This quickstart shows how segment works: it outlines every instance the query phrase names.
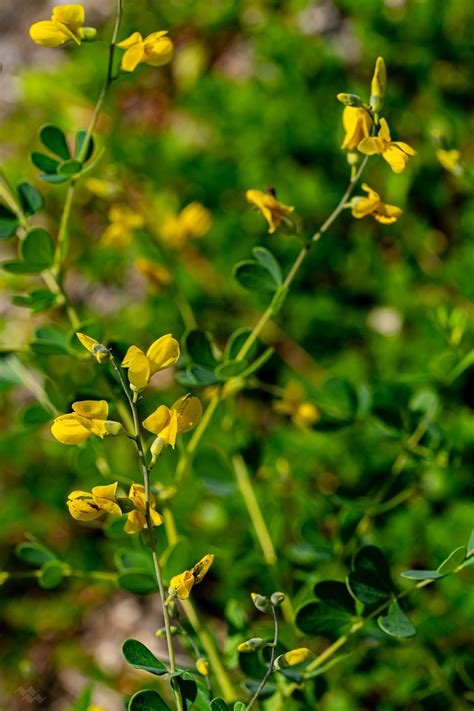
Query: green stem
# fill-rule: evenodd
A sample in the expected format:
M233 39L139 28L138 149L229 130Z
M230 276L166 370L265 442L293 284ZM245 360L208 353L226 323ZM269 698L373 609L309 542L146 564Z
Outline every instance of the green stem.
M150 471L147 465L139 421L137 405L130 393L122 372L111 354L111 363L119 379L120 383L129 403L135 430L134 440L136 445L140 468L143 476L145 495L145 516L147 524L148 541L152 556L155 574L158 586L162 607L169 659L170 671L175 673L176 665L169 610L167 606L162 573L156 549L156 540L154 526L150 515L151 507ZM177 680L173 678L170 683L174 691L178 711L183 711L183 701Z
M260 683L253 696L246 707L246 711L249 711L256 701L269 679L273 672L276 653L276 648L278 643L279 629L278 617L274 606L272 606L272 614L274 622L274 634L273 645L271 649L271 653L267 671Z

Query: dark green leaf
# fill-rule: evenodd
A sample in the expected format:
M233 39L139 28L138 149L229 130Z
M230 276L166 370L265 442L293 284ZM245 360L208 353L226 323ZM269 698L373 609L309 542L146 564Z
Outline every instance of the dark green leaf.
M129 592L136 594L147 594L157 590L157 584L155 579L148 571L141 569L129 569L125 572L121 573L118 577L118 582L121 588Z
M190 366L183 371L179 371L177 378L178 382L187 387L206 387L221 382L219 377L212 371L198 366Z
M128 711L170 711L168 706L157 692L153 690L143 690L136 693L130 700L128 708Z
M252 249L253 255L259 264L265 268L267 272L271 275L272 279L276 286L280 286L282 283L282 275L280 265L272 253L267 249L261 246L257 246Z
M55 554L42 544L36 541L32 541L18 544L15 550L16 555L25 562L36 567L39 567L46 563L57 560Z
M331 606L339 607L343 609L349 614L355 614L355 603L353 598L347 588L346 584L342 582L330 580L317 582L314 587L314 593L318 599Z
M62 582L64 575L64 566L60 561L52 560L43 565L39 573L38 581L40 586L45 589L54 589Z
M78 161L87 133L84 129L80 129L76 134L74 158ZM92 155L94 148L94 140L92 135L89 140L88 145L85 156L83 162L88 161Z
M0 238L5 238L11 236L15 231L19 225L19 221L17 217L13 212L3 205L0 205Z
M21 205L25 214L30 216L41 210L44 205L44 201L41 194L34 186L27 182L23 182L18 185L17 189Z
M54 154L64 160L70 160L70 155L69 148L64 134L61 129L51 124L46 124L39 130L39 137L44 146Z
M13 303L19 306L31 308L34 314L39 313L50 308L54 303L56 299L56 295L46 289L37 289L39 290L34 290L25 296L17 296L13 297Z
M35 425L45 424L47 422L51 421L52 417L51 413L38 404L33 404L25 409L22 416L23 423L30 426Z
M197 696L198 692L198 688L196 683L189 674L184 674L177 678L178 683L183 699L185 703L185 711L191 708Z
M211 711L228 711L228 707L225 701L221 698L216 698L211 701Z
M244 359L239 361L226 361L219 365L215 370L216 375L224 379L229 379L238 376L246 370L248 366L248 361Z
M53 264L54 258L54 245L51 237L45 228L32 228L21 243L20 251L22 259L28 264L44 265L43 270L49 267Z
M462 564L465 559L467 551L466 546L462 546L455 549L443 563L437 568L437 572L441 575L445 575L449 574L453 572Z
M393 593L393 585L387 560L381 550L374 546L365 546L356 553L353 563L353 569L349 575L348 580L348 585L351 592L354 597L367 605L374 605L379 604L388 598Z
M324 602L312 602L305 605L297 612L296 619L296 624L300 630L306 634L313 635L336 636L342 633L344 627L349 628L353 621L353 615L342 607Z
M66 182L69 180L69 176L63 175L44 174L40 174L38 177L42 180L49 183L54 184L61 184Z
M269 698L276 692L277 688L276 684L270 683L272 682L268 682L263 689L259 694L259 700L263 701ZM259 681L250 680L246 680L244 683L245 689L246 687L251 697L255 693L259 685Z
M277 287L271 275L266 269L256 262L252 260L243 260L235 265L233 271L234 277L242 287L250 291L261 292L274 292Z
M58 161L43 153L38 152L34 152L31 154L31 158L34 165L45 174L56 174L58 168L60 164Z
M82 170L82 165L79 161L75 160L69 160L62 163L61 164L58 169L58 173L61 175L65 175L69 176L74 175L78 173Z
M30 344L31 350L37 355L62 355L69 354L69 350L67 346L66 335L59 329L52 326L44 326L36 330L35 334L35 338Z
M189 357L192 363L213 370L218 362L214 356L212 346L212 342L209 334L196 329L189 331L185 334L183 348Z
M390 604L386 615L379 616L377 621L380 628L388 635L400 638L409 638L415 636L416 632L416 628L408 617L403 611L396 600L393 600Z
M142 643L137 640L129 639L122 644L122 653L127 662L134 667L158 676L162 676L168 672L166 665L156 658L154 654Z
M325 415L335 419L348 421L354 417L357 409L357 396L351 384L339 378L329 378L323 385L318 392L316 402Z
M224 351L224 356L225 360L235 360L251 332L249 329L243 328L239 328L231 334ZM258 342L254 341L246 356L250 361L254 355L255 355L258 349Z

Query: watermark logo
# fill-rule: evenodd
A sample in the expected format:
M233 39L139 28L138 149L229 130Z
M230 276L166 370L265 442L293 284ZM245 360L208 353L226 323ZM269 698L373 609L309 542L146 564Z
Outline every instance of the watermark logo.
M38 704L42 704L46 700L46 696L42 696L39 689L32 686L27 687L29 688L19 687L16 691L27 703L31 704L35 702Z

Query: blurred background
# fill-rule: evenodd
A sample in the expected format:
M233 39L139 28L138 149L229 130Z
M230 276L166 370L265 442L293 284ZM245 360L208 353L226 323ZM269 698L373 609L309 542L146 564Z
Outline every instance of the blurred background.
M71 244L65 286L82 318L120 353L132 343L144 348L164 332L179 337L195 325L211 333L221 348L235 327L254 323L266 303L244 292L231 278L233 263L248 256L256 243L268 246L288 270L299 248L294 236L267 235L265 221L244 202L246 189L274 186L280 199L302 216L304 234L312 234L336 205L346 186L350 170L340 146L343 135L338 91L357 93L367 100L375 58L381 54L387 63L388 83L385 111L394 139L408 142L418 152L404 173L396 176L381 158L370 160L364 177L388 202L402 207L405 216L390 227L344 214L312 251L276 323L263 336L276 352L258 375L262 385L222 404L196 458L194 470L172 501L182 542L166 573L173 575L213 551L217 561L195 596L239 678L235 646L248 632L269 634L266 619L254 618L248 593L271 584L228 462L231 450L243 450L277 550L282 582L298 607L317 580L346 576L354 545L373 542L387 552L397 574L410 567L435 568L452 549L466 543L472 522L472 464L474 452L473 377L468 367L473 346L473 225L472 56L473 4L464 0L265 1L261 0L125 0L121 37L168 28L176 47L174 62L161 69L142 66L132 75L118 78L95 132L106 152L93 173L81 182L71 220ZM104 368L61 352L45 356L26 348L41 327L52 323L67 338L69 329L60 310L35 314L11 301L25 292L32 278L0 274L2 474L0 486L0 567L15 574L0 588L0 709L68 709L91 680L95 703L110 711L124 709L124 698L149 681L144 674L130 671L120 657L120 645L129 635L155 646L160 613L153 595L134 596L110 582L93 580L86 571L117 571L117 549L141 551L139 541L70 520L64 502L70 490L135 477L133 452L126 441L89 441L83 447L66 448L51 439L47 422L54 410L67 413L72 400L114 396L114 381ZM369 627L346 660L317 680L315 694L323 711L468 709L474 698L471 622L474 605L465 572L408 599L408 609L419 630L416 639L400 643ZM0 6L0 162L13 185L26 178L42 190L47 206L37 220L55 235L66 188L41 183L29 158L42 123L55 123L69 135L87 125L104 76L114 10L113 0L85 0L87 24L99 28L98 42L53 50L35 46L27 33L31 23L50 17L50 2L20 0ZM14 551L29 532L84 575L68 578L55 590L44 590ZM382 488L405 441L430 411L421 451L411 455L365 535L356 541L353 530L372 497ZM155 378L143 411L172 402L185 391L168 371ZM180 211L194 201L202 205L200 228L192 235L179 227ZM168 453L160 466L160 481L171 487L178 454ZM305 423L296 415L301 402L313 403L315 416ZM15 240L1 242L1 258L15 258ZM18 690L31 686L40 696L30 704ZM460 151L460 157L448 164L439 149ZM319 638L308 643L319 652L329 641Z

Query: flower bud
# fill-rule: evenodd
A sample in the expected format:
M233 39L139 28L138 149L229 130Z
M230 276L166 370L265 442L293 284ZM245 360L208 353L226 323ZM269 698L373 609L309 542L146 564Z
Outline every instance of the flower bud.
M285 595L281 592L274 592L271 596L270 600L272 605L275 607L280 607L280 606L283 602L285 599Z
M358 95L347 93L338 93L336 97L338 101L345 105L356 107L363 107L364 105L363 101Z
M346 157L348 163L351 167L355 167L359 161L360 157L360 154L356 151L347 151Z
M204 676L208 676L210 671L210 666L208 660L203 658L199 658L196 662L196 669L200 674Z
M116 436L120 435L124 431L121 423L114 421L105 420L105 425L106 431L108 435Z
M277 657L274 665L276 669L283 669L305 663L313 659L315 654L309 649L304 647L296 649L290 651Z
M253 652L258 651L264 648L267 644L264 639L259 637L254 637L256 638L251 638L243 642L238 645L237 650L242 653L249 653Z
M98 344L93 347L92 352L97 361L101 364L106 362L110 360L111 354L109 350L102 344Z
M94 41L97 37L97 31L95 28L91 27L85 27L81 29L81 36L82 40L87 42Z
M167 634L166 632L166 628L164 627L159 629L155 632L155 636L161 639L165 639ZM170 631L172 636L175 636L179 634L179 630L176 626L172 625L170 627Z
M385 63L382 57L377 57L374 73L371 82L371 89L370 104L372 109L375 113L379 113L383 107L383 101L386 89L386 70Z
M154 465L161 454L165 445L164 441L161 437L157 437L153 442L150 448L150 452L152 456L152 465Z
M260 611L265 613L269 613L272 609L272 605L268 597L263 596L256 593L251 593L252 600L256 608Z

